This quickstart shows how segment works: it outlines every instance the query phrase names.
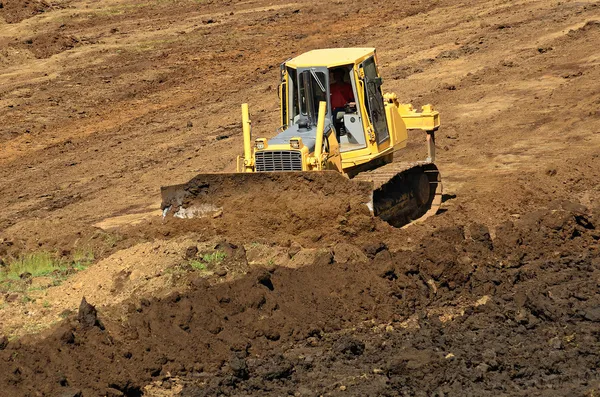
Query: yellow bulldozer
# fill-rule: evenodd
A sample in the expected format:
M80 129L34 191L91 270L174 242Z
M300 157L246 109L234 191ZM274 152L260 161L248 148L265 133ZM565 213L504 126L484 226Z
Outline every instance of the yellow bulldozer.
M436 213L441 203L442 189L440 172L435 164L435 132L440 126L439 113L429 105L423 106L421 112L416 112L410 104L401 104L394 93L382 93L382 79L379 74L375 48L341 48L313 50L281 63L279 88L280 108L280 126L273 138L259 137L252 141L251 122L248 104L242 104L243 156L237 157L237 173L225 174L200 174L187 183L161 188L163 216L169 214L182 218L200 216L217 208L211 204L209 191L212 185L220 184L229 179L230 186L268 173L293 176L299 173L311 173L311 177L334 173L341 177L372 184L372 195L366 204L372 213L398 228L422 220ZM398 155L408 142L407 128L425 131L427 159L415 162L402 162Z

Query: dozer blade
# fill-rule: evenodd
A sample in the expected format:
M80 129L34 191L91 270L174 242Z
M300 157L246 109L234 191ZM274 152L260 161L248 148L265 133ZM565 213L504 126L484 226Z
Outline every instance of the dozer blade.
M322 171L320 172L276 172L199 174L187 183L161 188L163 216L172 216L180 218L190 218L214 216L219 213L239 213L243 210L248 212L257 211L285 211L292 208L298 211L320 213L325 205L341 206L345 203L368 204L371 199L372 184L352 181L335 171Z
M373 214L388 222L393 226L400 227L422 221L436 213L441 205L442 197L442 186L440 173L436 165L428 162L418 162L414 163L392 163L371 171L363 172L355 176L353 180L373 183L373 199L371 205Z
M330 205L342 207L347 204L368 206L372 213L396 227L400 227L417 220L435 214L441 202L441 186L437 167L431 163L413 164L393 163L369 172L363 172L351 180L335 171L234 173L199 174L187 183L161 188L163 216L171 216L181 218L192 218L213 216L217 214L233 212L239 213L242 208L248 211L285 211L290 208L317 213Z

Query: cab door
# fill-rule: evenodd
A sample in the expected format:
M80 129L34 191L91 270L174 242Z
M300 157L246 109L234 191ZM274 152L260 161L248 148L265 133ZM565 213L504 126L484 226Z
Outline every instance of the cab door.
M377 143L380 144L389 139L389 133L387 123L382 91L381 89L382 81L378 74L375 62L374 57L370 57L364 61L359 65L364 74L363 80L365 89L365 106L367 110L369 119L374 131Z

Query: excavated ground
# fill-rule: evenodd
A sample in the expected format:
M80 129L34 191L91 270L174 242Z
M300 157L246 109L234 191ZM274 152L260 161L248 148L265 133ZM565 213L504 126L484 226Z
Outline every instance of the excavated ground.
M275 266L253 270L235 281L217 284L202 276L189 279L190 289L157 299L131 299L125 303L128 313L120 319L104 316L82 303L77 316L73 315L40 342L26 338L9 342L0 353L0 378L11 395L59 395L139 395L153 380L166 390L176 388L185 396L236 395L415 395L485 395L491 393L507 395L593 395L600 386L596 368L600 359L598 345L600 254L599 210L592 214L579 204L554 202L554 209L537 211L516 222L508 221L497 227L493 241L486 226L479 224L442 228L420 242L420 247L412 251L390 251L383 243L362 247L341 243L315 257L315 262L294 270ZM232 259L248 261L243 248L229 245Z
M457 1L365 2L161 1L3 0L0 11L0 268L25 254L45 252L68 263L83 255L94 260L88 267L0 284L0 396L71 396L354 395L358 396L435 395L596 396L600 391L599 362L600 196L600 5L593 1ZM365 192L347 181L267 178L258 185L222 185L213 192L221 211L200 220L161 219L160 186L186 182L200 172L231 171L242 144L239 104L250 102L254 135L272 136L277 126L277 79L279 62L309 49L336 46L376 46L385 89L416 106L432 102L442 114L442 127L437 136L438 162L446 188L441 212L423 224L399 230L371 217L362 203ZM411 132L409 147L397 156L408 161L424 157L424 136Z

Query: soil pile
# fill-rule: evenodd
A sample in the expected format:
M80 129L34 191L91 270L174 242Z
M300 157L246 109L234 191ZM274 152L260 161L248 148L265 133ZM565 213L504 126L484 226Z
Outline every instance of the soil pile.
M41 59L49 58L51 56L73 48L80 42L76 37L59 33L51 35L45 34L34 36L23 41L18 47L22 49L29 50L36 58Z
M52 7L44 1L34 0L4 0L0 2L0 16L4 18L7 23L16 23L44 12Z
M185 384L183 395L293 394L310 395L346 390L355 395L395 395L420 391L438 395L463 392L475 394L493 390L514 394L532 395L551 388L559 394L567 390L587 391L599 381L594 369L600 354L596 347L600 305L596 284L600 271L599 241L600 213L569 202L506 224L497 227L494 240L484 226L477 224L441 229L422 241L418 250L391 252L383 245L361 247L339 243L320 263L296 269L277 268L254 270L235 282L215 285L202 278L190 280L194 288L186 293L174 293L163 299L131 301L128 317L121 322L101 318L83 322L73 317L42 342L12 341L0 353L0 380L12 395L56 394L71 390L88 395L108 394L141 395L145 384L158 380L168 383L175 377ZM86 303L86 313L95 313Z
M148 236L166 234L173 235L202 230L208 233L215 233L237 241L267 241L272 244L285 245L292 241L310 245L337 242L364 236L378 227L385 230L392 229L371 216L366 204L372 200L371 183L352 181L336 172L308 173L291 173L218 174L200 174L186 184L162 188L163 202L161 207L170 209L169 215L176 212L183 206L187 212L192 212L201 218L180 220L168 215L167 222L156 221L151 225L143 225L136 229ZM137 234L132 230L124 233L131 235Z

